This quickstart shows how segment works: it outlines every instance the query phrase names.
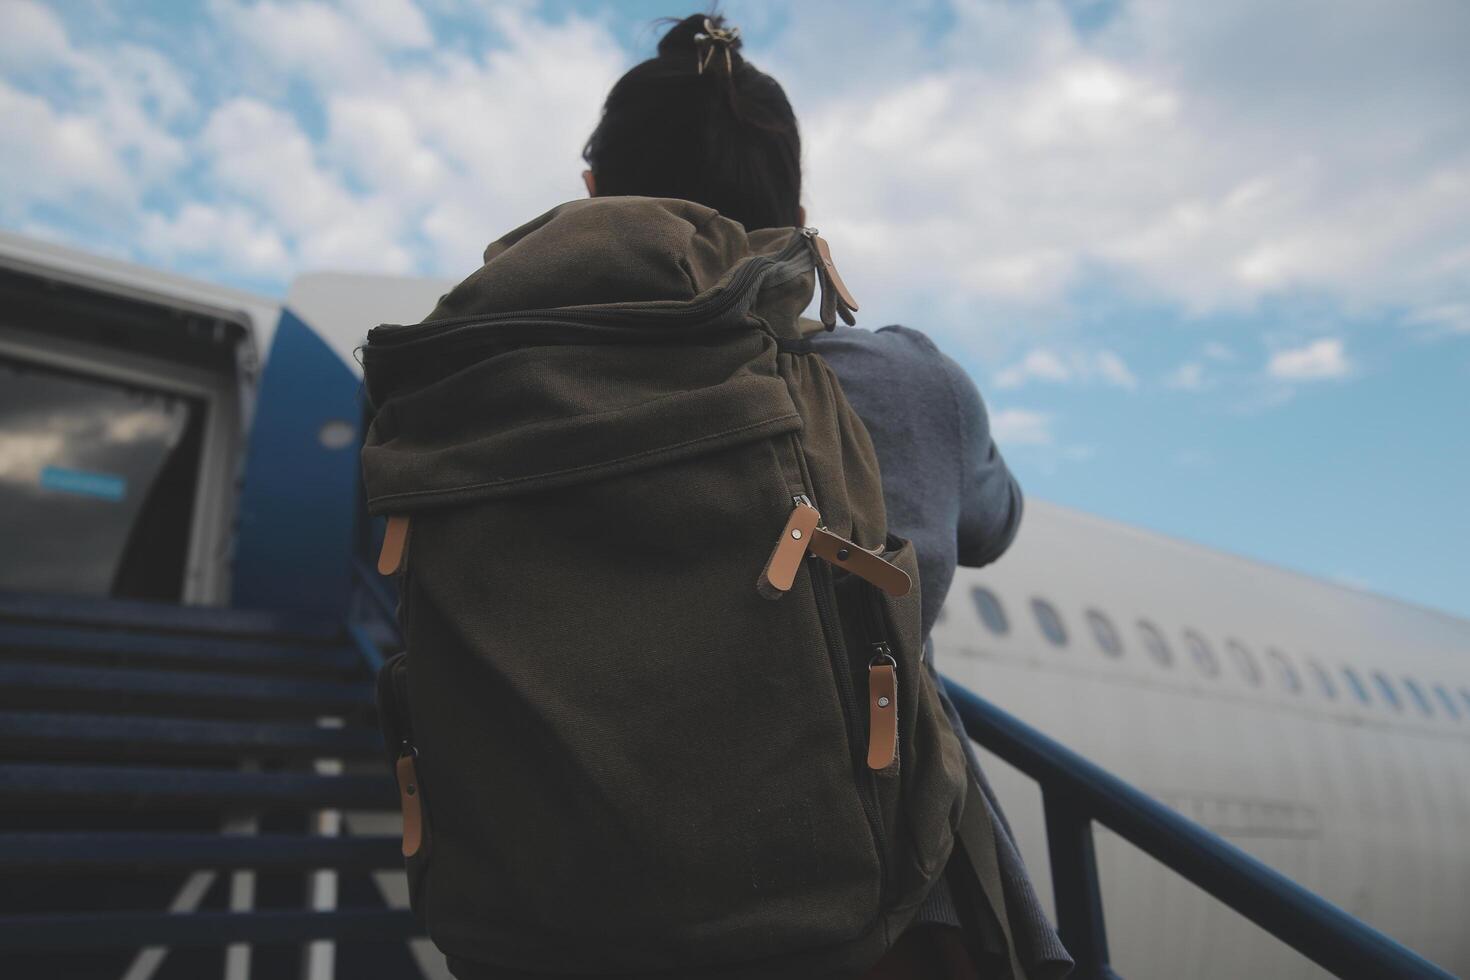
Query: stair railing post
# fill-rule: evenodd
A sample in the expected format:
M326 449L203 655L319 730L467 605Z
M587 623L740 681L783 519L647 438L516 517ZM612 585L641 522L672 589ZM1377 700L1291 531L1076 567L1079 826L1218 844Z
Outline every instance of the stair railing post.
M1059 935L1076 962L1076 976L1079 980L1114 976L1110 967L1098 871L1090 816L1077 800L1053 785L1045 789L1043 795L1046 827Z

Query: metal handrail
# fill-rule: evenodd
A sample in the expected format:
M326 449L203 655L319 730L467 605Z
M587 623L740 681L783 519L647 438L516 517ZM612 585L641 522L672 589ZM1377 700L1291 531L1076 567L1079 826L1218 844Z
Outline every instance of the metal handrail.
M1040 783L1046 817L1059 934L1076 961L1076 978L1110 977L1103 912L1091 827L1097 821L1322 967L1341 977L1454 979L1451 974L1057 742L947 677L944 682L971 739Z

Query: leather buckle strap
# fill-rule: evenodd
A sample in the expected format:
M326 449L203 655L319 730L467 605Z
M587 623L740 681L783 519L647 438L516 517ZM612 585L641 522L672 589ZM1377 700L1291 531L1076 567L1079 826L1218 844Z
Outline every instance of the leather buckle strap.
M838 567L846 569L869 582L889 596L900 597L909 593L912 584L909 576L904 570L882 558L883 557L819 526L812 534L809 547L812 554Z
M757 591L766 598L777 599L792 587L803 556L809 553L861 577L894 598L907 595L912 586L911 578L904 570L884 559L880 555L829 531L820 524L820 513L807 503L798 500L757 581Z

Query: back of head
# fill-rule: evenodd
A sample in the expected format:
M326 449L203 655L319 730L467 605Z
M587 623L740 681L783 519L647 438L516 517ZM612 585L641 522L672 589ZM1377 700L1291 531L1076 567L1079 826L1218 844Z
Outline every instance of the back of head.
M638 195L687 199L711 207L751 229L796 226L800 199L800 139L792 108L778 82L743 60L738 32L717 15L694 14L675 23L659 43L657 56L630 69L610 90L600 122L583 150L601 196Z

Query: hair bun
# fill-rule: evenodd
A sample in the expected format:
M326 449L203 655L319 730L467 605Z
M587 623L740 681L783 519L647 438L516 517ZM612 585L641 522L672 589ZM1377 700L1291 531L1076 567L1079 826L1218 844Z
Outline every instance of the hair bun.
M714 14L694 14L674 23L658 44L657 51L660 58L672 60L686 60L698 73L717 62L733 69L744 62L739 53L743 45L738 27L728 25L724 17Z

